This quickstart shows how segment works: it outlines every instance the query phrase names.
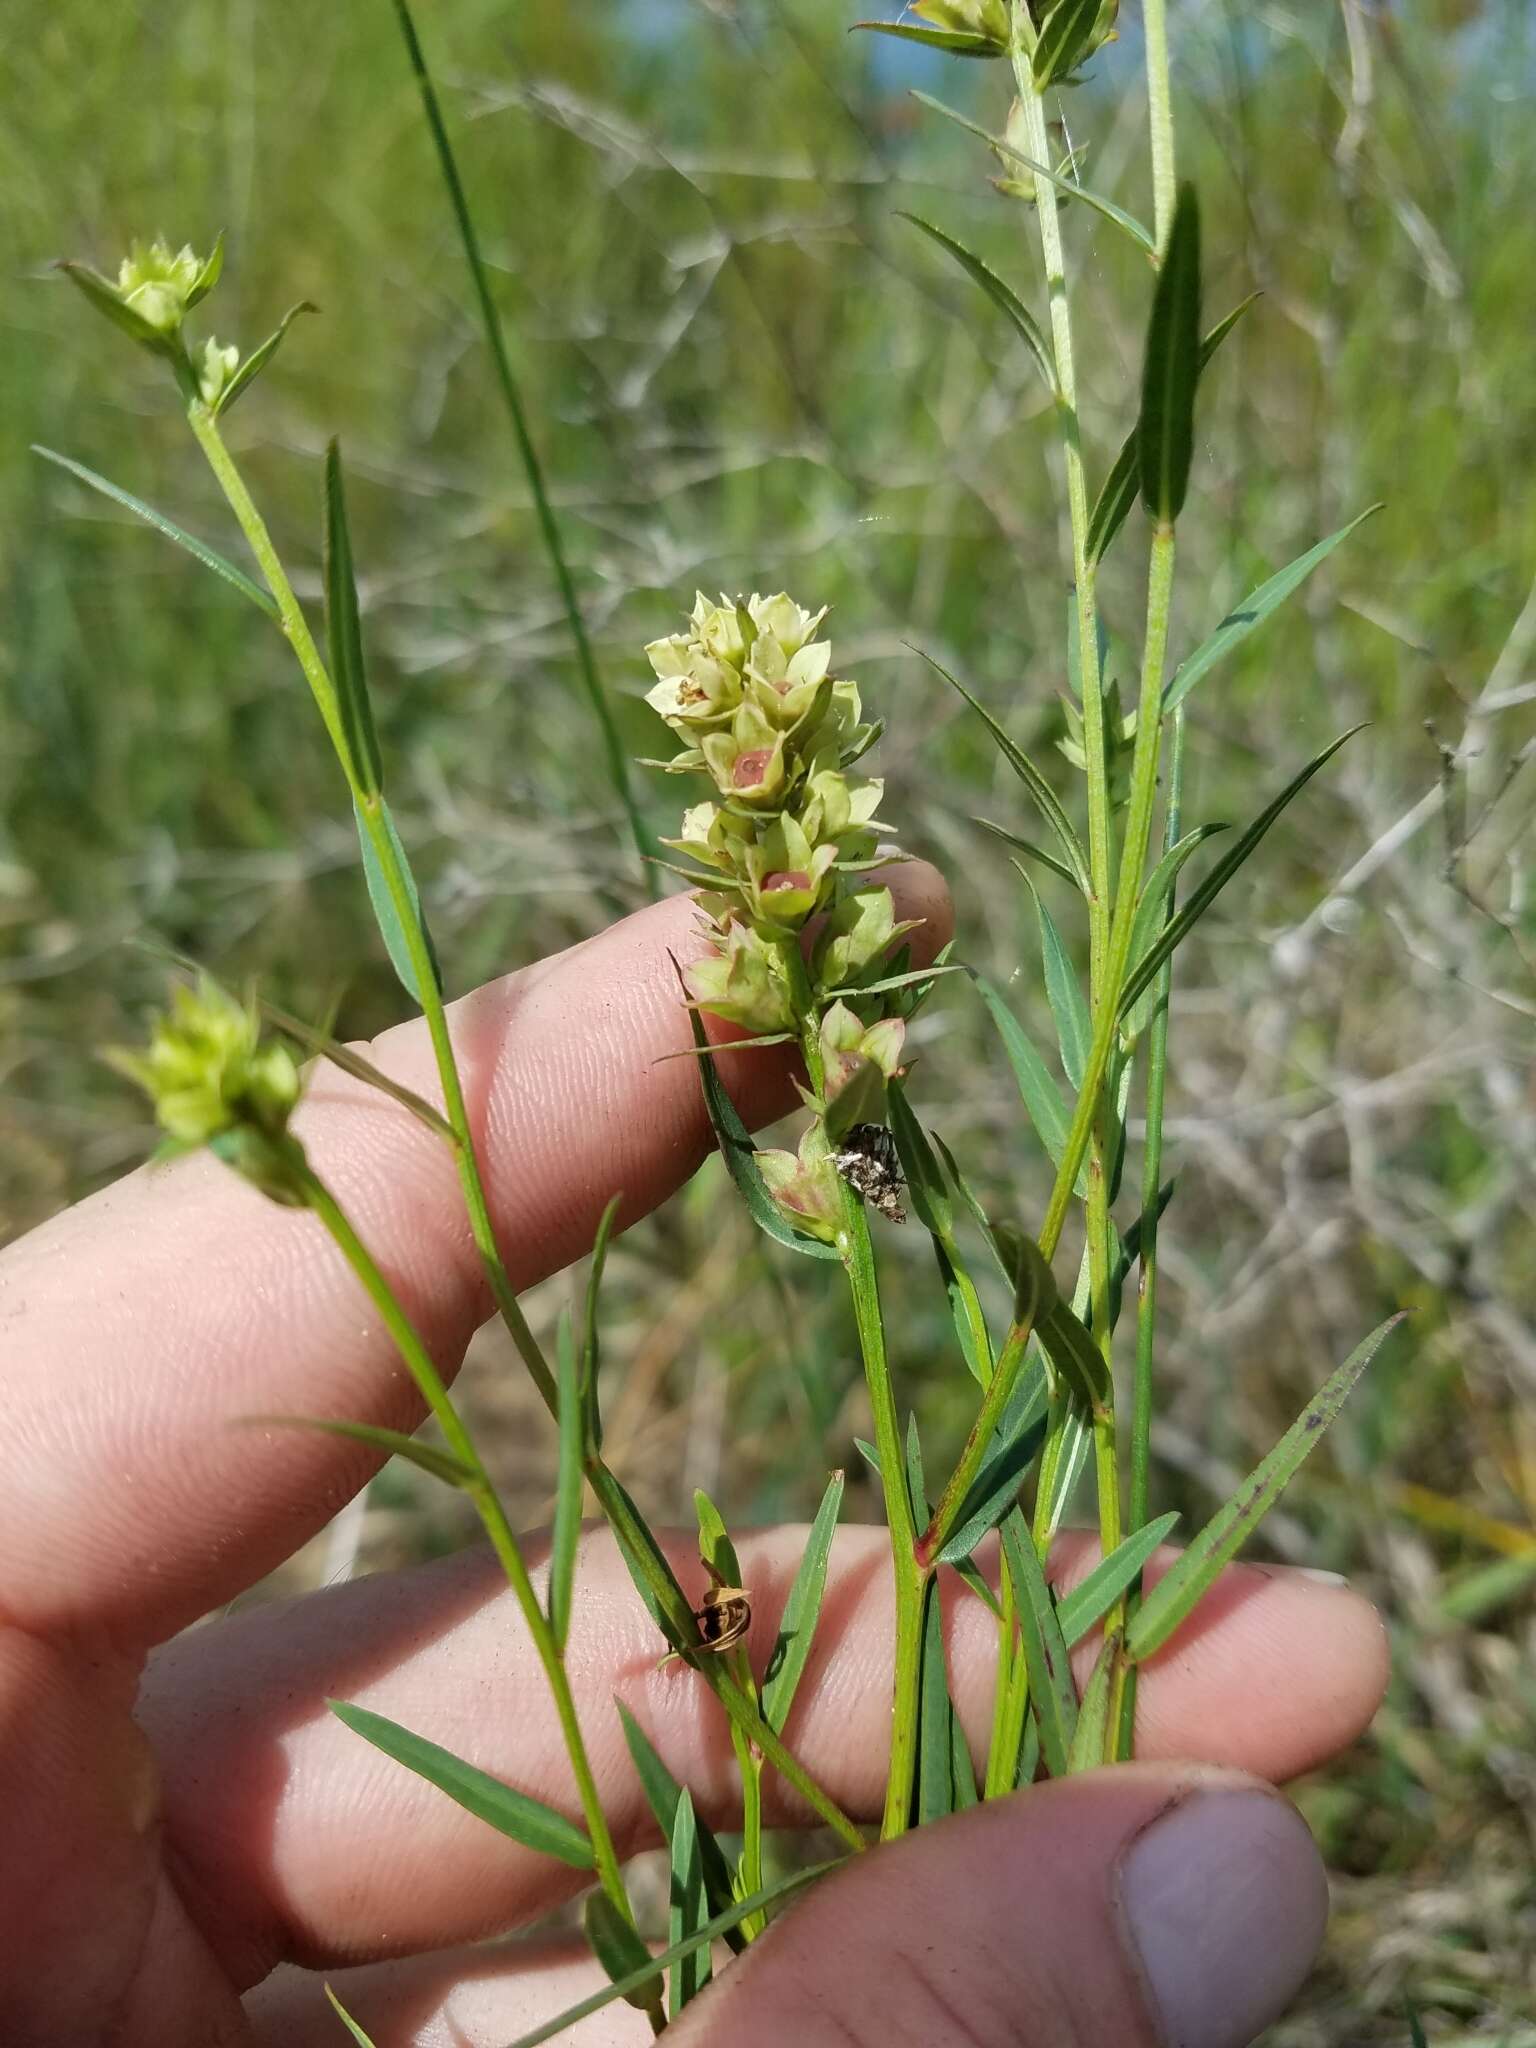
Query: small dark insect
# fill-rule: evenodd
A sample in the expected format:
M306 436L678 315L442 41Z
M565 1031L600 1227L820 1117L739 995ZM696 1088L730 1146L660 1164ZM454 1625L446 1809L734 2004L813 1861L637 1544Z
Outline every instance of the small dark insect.
M851 1126L834 1158L835 1167L849 1185L892 1223L904 1223L907 1214L899 1202L899 1191L903 1184L892 1132L884 1125L861 1123Z

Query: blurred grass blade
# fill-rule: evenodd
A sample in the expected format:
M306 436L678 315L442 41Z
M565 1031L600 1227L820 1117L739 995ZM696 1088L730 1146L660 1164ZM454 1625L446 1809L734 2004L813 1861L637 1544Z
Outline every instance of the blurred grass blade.
M557 1329L558 1478L552 1531L548 1596L548 1615L557 1650L563 1655L568 1636L577 1553L581 1531L584 1485L585 1420L582 1400L581 1377L569 1314L562 1312Z
M1405 1319L1401 1312L1385 1320L1325 1382L1290 1429L1193 1540L1180 1559L1146 1596L1128 1628L1127 1654L1134 1663L1154 1654L1187 1618L1230 1559L1237 1553L1337 1416L1346 1397L1390 1333Z
M984 141L991 147L1109 219L1124 232L1149 256L1156 256L1156 246L1150 233L1139 221L1103 196L1056 172L928 94L914 89L911 95L917 101Z
M674 1947L692 1937L709 1919L698 1828L691 1795L683 1789L678 1802L670 1844L668 1941ZM709 1946L702 1944L676 1959L669 1969L668 2017L675 2020L685 2005L703 1989L712 1975Z
M988 819L976 816L972 822L1049 870L1074 887L1080 887L1078 879L1066 865L1037 844Z
M1180 1520L1177 1512L1171 1512L1144 1526L1117 1546L1082 1582L1059 1599L1057 1613L1062 1635L1069 1648L1082 1639L1108 1612L1111 1606L1134 1582L1148 1560Z
M1163 706L1165 714L1180 704L1203 676L1259 627L1340 544L1383 507L1377 502L1249 593L1175 672L1164 689Z
M919 1702L918 1754L913 1818L917 1825L926 1825L955 1811L953 1713L948 1687L938 1583L930 1576L923 1589L922 1639Z
M1092 1025L1086 1000L1058 930L1038 892L1021 867L1020 872L1034 901L1041 938L1043 971L1048 1001L1056 1028L1063 1069L1074 1094L1081 1087L1092 1037Z
M1058 395L1056 375L1049 347L1037 322L1015 293L980 257L935 225L918 216L898 209L896 217L909 221L943 248L982 289L1015 328L1041 373L1053 398Z
M1059 800L1041 772L1016 744L980 701L936 660L921 649L914 649L981 717L1005 758L1028 790L1061 848L1074 878L1084 894L1090 893L1089 870L1086 852Z
M1134 917L1128 952L1132 976L1144 955L1150 951L1166 924L1169 895L1185 862L1204 840L1230 828L1222 824L1208 823L1183 836L1160 859L1146 883ZM1122 1012L1122 1030L1127 1040L1134 1040L1145 1030L1156 1003L1156 989L1149 987L1139 999Z
M1251 854L1296 795L1348 740L1364 728L1362 723L1345 731L1313 758L1266 807L1195 888L1182 908L1161 930L1159 936L1128 975L1121 997L1121 1013L1124 1017L1151 982L1165 959L1169 958Z
M1116 1630L1104 1639L1082 1697L1067 1760L1067 1775L1097 1768L1107 1761L1108 1712L1114 1664L1121 1640Z
M1009 1516L1002 1525L1002 1540L1017 1599L1022 1644L1029 1677L1031 1707L1039 1729L1042 1754L1051 1777L1065 1776L1078 1709L1069 1656L1039 1557L1019 1517Z
M273 597L223 556L140 499L76 461L39 444L32 444L32 453L71 474L114 503L120 505L209 568L276 621L280 616Z
M707 1113L728 1172L756 1225L775 1242L810 1257L832 1260L839 1256L834 1247L794 1230L773 1201L754 1159L755 1145L719 1078L700 1015L690 1007L687 1013L696 1046Z
M555 1858L577 1870L590 1871L595 1867L591 1843L585 1829L544 1803L515 1790L430 1741L361 1706L329 1698L326 1705L347 1726L383 1752L447 1794L457 1804L527 1848Z
M1432 1604L1436 1614L1446 1620L1469 1626L1481 1625L1508 1603L1523 1597L1536 1579L1536 1542L1523 1554L1502 1557L1457 1574L1444 1581Z
M781 1904L838 1866L825 1862L796 1871L720 1912L683 1942L652 1957L619 1982L613 1982L509 2043L507 2048L540 2048L618 1998L655 1981L656 1972L666 1972L679 1957L720 1937L744 1919Z
M1142 496L1151 517L1160 525L1172 525L1184 505L1193 453L1194 402L1201 369L1200 331L1201 267L1199 204L1192 184L1181 185L1156 288L1146 343L1138 429L1138 461Z
M996 58L1005 54L1004 47L992 38L984 35L922 27L905 23L869 20L852 23L850 32L858 30L871 32L937 49L951 55L976 58Z
M1090 516L1086 552L1090 563L1101 561L1135 502L1140 478L1138 432L1133 429L1124 442L1098 495ZM1215 351L1260 294L1255 292L1242 301L1207 333L1200 346L1200 369L1202 376Z
M605 1206L595 1234L590 1260L584 1300L582 1339L579 1362L580 1407L589 1443L583 1448L600 1449L602 1436L598 1387L601 1364L601 1325L599 1313L600 1296L608 1251L622 1198L621 1193L615 1193Z
M599 732L608 778L629 826L647 895L654 901L658 893L654 869L647 863L662 851L641 816L630 785L628 755L601 682L566 557L562 539L511 362L468 201L436 91L407 0L394 0L395 10L468 267L496 377L534 505L542 539L559 594L576 655L581 682Z
M325 1995L334 2010L360 2048L376 2048L371 2038L346 2009L329 1983L324 1983Z
M1029 1118L1054 1165L1061 1166L1072 1118L1042 1057L998 989L976 969L968 971L997 1028ZM1086 1165L1077 1175L1076 1192L1087 1197Z
M605 1891L595 1891L588 1896L583 1909L583 1924L589 1946L609 1977L613 1995L642 2010L657 2008L664 1996L664 1979L652 1965L650 1953L643 1940Z
M778 1631L761 1690L764 1720L777 1732L782 1733L811 1650L826 1585L830 1549L835 1536L845 1489L845 1475L839 1470L832 1475L814 1519L780 1619Z
M403 926L360 807L354 801L366 885L375 920L398 978L419 1007L426 1007ZM421 910L419 893L411 866L387 802L380 797L373 799L372 808L394 852L429 958L433 979L439 994L443 992L441 973L431 935Z
M333 437L327 444L324 467L325 515L323 541L323 567L328 663L337 698L350 775L355 787L365 797L378 798L383 786L383 767L369 698L339 445Z
M626 1706L615 1698L626 1743L663 1842L670 1843L683 1791ZM699 1846L702 1872L712 1912L728 1910L734 1897L729 1865L713 1832L695 1813L695 1828ZM747 1944L735 1925L723 1934L728 1946L741 1953Z
M311 301L302 300L288 309L273 332L238 366L234 375L224 387L212 409L215 417L222 417L262 372L280 347L292 322L301 314L317 312L318 308Z
M1059 0L1043 21L1031 60L1031 70L1036 91L1043 94L1066 78L1084 56L1098 21L1103 0Z
M438 1446L422 1443L410 1435L381 1426L339 1419L273 1414L262 1414L239 1418L239 1427L294 1428L319 1432L358 1442L393 1456L401 1457L433 1477L458 1489L465 1489L477 1477L455 1454Z

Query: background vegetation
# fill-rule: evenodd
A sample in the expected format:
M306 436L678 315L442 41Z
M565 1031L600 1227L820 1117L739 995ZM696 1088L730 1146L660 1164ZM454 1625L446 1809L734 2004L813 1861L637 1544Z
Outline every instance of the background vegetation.
M1370 1740L1302 1794L1339 1880L1330 1963L1277 2044L1401 2041L1407 1987L1436 2041L1536 2042L1536 1409L1536 1103L1529 847L1536 712L1535 128L1536 24L1525 0L1191 0L1174 16L1182 162L1202 187L1211 310L1262 289L1202 393L1210 440L1182 535L1176 654L1266 573L1378 497L1386 508L1192 700L1189 820L1242 817L1338 729L1373 722L1288 815L1179 964L1169 1138L1180 1186L1163 1231L1168 1336L1155 1503L1203 1516L1363 1331L1400 1302L1420 1311L1265 1535L1274 1555L1350 1572L1390 1613L1398 1677ZM57 253L112 263L133 232L232 244L217 326L249 345L299 296L320 303L231 426L285 556L318 591L320 446L341 433L391 786L455 988L537 956L639 901L642 887L607 790L408 71L385 0L16 1L9 19L0 336L0 1223L18 1231L140 1156L139 1112L92 1052L128 1035L161 976L122 941L146 928L354 1035L396 1016L399 994L361 906L354 835L286 650L222 584L26 452L34 439L66 450L236 551L209 477L163 401L162 380L42 277ZM603 672L636 753L657 747L640 650L704 584L835 602L839 655L889 718L886 814L954 879L963 952L1036 1001L1034 915L979 813L1018 823L1016 790L983 733L902 644L927 645L1041 755L1058 733L1064 553L1047 489L1042 398L1012 337L895 210L939 220L1023 285L1018 212L990 193L976 147L914 107L906 86L930 86L1001 126L1001 78L844 34L853 13L795 0L440 1L421 23L441 75ZM610 1265L609 1451L648 1509L681 1517L700 1483L743 1519L805 1510L864 1422L852 1332L836 1292L764 1258L707 1169L668 1214L630 1235ZM917 1102L1005 1206L1037 1213L1048 1181L1001 1061L963 994L924 1014ZM1128 426L1147 284L1128 249L1081 211L1084 419L1099 474ZM903 1379L941 1456L958 1441L964 1403L922 1248L887 1232ZM452 1509L393 1473L299 1573L387 1562L461 1539ZM1112 193L1144 147L1134 11L1073 109L1095 185ZM474 1362L474 1409L527 1516L539 1514L551 1446L508 1357L488 1344ZM1138 623L1130 554L1104 585L1109 619ZM675 790L644 790L664 828Z

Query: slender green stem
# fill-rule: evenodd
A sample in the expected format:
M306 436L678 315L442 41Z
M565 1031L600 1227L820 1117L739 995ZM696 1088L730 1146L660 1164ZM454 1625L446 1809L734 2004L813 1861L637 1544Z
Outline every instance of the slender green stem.
M648 895L654 900L659 895L659 876L650 860L661 850L646 827L632 791L626 752L601 683L521 395L510 360L501 319L490 286L466 194L441 109L407 0L395 0L395 7L470 273L498 384L534 505L543 542L569 627L583 687L601 736L608 777L626 818Z
M741 1895L749 1896L763 1889L762 1758L737 1724L733 1722L731 1728L733 1747L736 1755L743 1796L742 1844L738 1882ZM746 1939L754 1939L767 1926L765 1916L752 1915L741 1924Z
M1166 12L1166 0L1143 0L1143 30L1148 94L1155 239L1160 251L1165 247L1176 202L1175 136L1172 112Z

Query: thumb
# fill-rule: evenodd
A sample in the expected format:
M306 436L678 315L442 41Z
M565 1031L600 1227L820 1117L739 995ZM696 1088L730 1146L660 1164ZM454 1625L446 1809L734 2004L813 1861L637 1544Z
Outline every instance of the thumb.
M1182 1766L1125 1765L1050 1784L963 1813L859 1858L815 1888L814 1900L792 1908L697 2000L673 2030L678 2048L823 2048L1057 2048L1242 2048L1281 2013L1304 1979L1324 1932L1328 1894L1322 1864L1301 1816L1272 1790L1239 1773Z

